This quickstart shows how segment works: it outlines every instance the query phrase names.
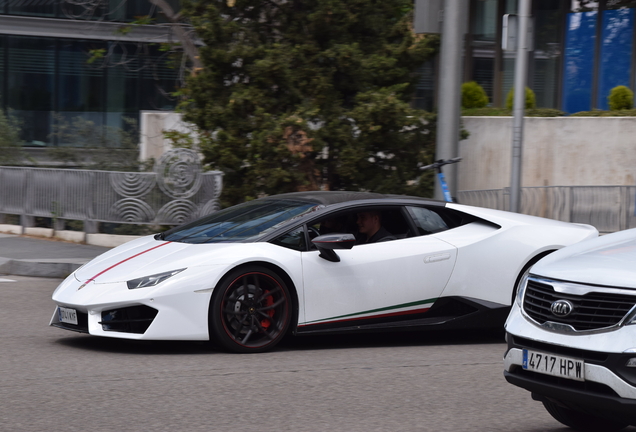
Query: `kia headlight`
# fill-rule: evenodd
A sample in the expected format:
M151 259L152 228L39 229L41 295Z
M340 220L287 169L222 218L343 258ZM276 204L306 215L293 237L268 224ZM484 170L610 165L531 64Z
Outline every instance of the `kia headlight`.
M520 281L517 292L515 298L515 302L520 308L522 307L523 299L528 282L529 275L529 271L526 271Z
M185 268L161 273L148 276L127 281L127 285L129 289L136 289L141 288L152 287L157 285L175 275L185 270Z

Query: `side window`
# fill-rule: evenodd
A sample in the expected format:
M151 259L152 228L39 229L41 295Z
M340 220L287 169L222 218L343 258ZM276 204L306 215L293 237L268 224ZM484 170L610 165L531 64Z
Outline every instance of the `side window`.
M312 232L322 235L330 233L346 233L353 234L357 240L357 244L362 244L401 239L414 235L409 230L409 225L401 207L397 206L384 206L368 207L358 207L327 216L308 224L309 235L312 239Z
M299 251L306 251L306 243L305 238L304 227L302 226L282 235L275 239L270 242L273 244L284 247Z
M316 246L310 241L316 237L322 235L334 233L356 233L355 217L355 213L341 213L336 215L330 215L309 223L307 227L310 242L309 247L310 250L317 250Z
M418 235L425 235L440 232L449 229L448 225L444 221L438 213L423 207L407 207L408 210L415 223L418 230Z

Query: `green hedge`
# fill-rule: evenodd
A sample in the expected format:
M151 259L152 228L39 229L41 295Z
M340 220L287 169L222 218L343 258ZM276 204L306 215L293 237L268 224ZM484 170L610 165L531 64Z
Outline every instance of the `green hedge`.
M485 108L463 109L461 115L464 116L513 116L512 110L504 108L493 108L489 107ZM564 112L556 109L546 108L533 108L524 110L524 116L529 117L556 117L565 115Z
M631 109L629 110L618 110L614 111L608 110L606 111L602 110L584 111L571 114L571 116L578 117L623 117L636 116L636 109Z

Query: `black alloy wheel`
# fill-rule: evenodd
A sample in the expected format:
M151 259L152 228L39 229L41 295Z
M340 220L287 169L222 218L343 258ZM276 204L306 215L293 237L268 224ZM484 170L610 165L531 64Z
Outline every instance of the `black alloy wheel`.
M210 336L228 351L244 353L261 352L272 348L285 336L291 320L291 299L289 291L286 285L280 277L265 267L257 266L251 266L230 272L216 288L212 297L209 320Z

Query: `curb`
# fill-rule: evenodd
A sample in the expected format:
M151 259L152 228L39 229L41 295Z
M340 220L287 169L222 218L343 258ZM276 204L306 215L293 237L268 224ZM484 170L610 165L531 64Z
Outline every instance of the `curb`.
M42 260L37 261L10 259L0 258L0 274L6 274L20 276L42 277L53 278L65 278L77 269L83 265L83 263L73 262L54 262L56 261L47 262Z
M19 225L0 224L0 233L18 235L25 235L38 238L47 239L56 239L79 244L83 244L113 248L130 241L144 236L125 235L103 234L99 233L95 234L88 234L83 232L75 231L54 230L49 228L43 228L23 227Z

